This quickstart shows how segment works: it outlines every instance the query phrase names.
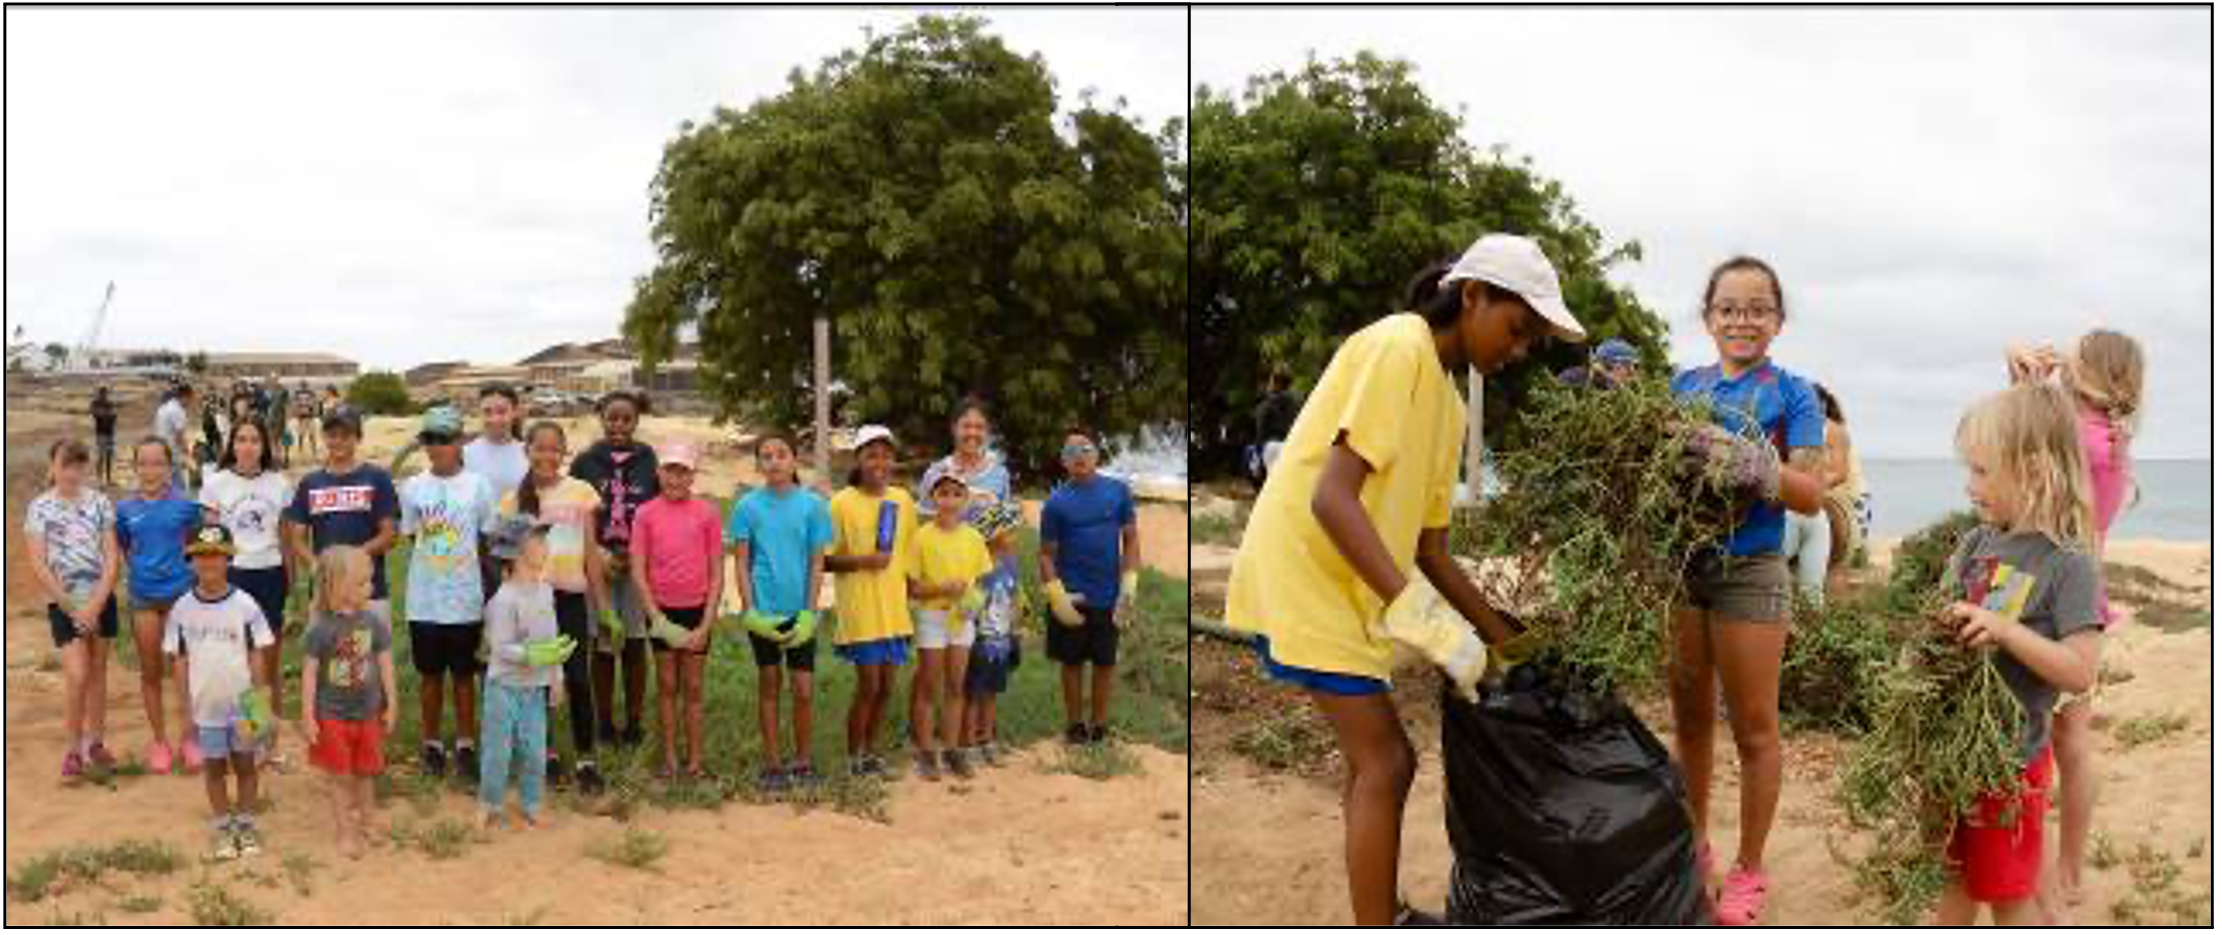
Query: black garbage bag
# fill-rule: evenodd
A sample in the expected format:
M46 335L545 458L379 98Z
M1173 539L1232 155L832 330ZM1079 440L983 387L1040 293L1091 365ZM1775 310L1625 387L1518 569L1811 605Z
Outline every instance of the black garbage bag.
M1660 742L1617 697L1596 695L1534 664L1525 664L1483 686L1480 704L1469 704L1446 688L1442 696L1442 753L1445 771L1446 825L1455 860L1446 910L1447 921L1460 925L1698 925L1712 922L1681 777Z

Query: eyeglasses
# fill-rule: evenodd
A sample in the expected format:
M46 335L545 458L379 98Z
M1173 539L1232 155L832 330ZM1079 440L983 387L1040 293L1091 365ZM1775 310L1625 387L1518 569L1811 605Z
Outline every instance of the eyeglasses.
M1719 303L1711 306L1707 313L1729 323L1761 323L1772 319L1779 315L1779 309L1769 304L1757 304L1742 306Z

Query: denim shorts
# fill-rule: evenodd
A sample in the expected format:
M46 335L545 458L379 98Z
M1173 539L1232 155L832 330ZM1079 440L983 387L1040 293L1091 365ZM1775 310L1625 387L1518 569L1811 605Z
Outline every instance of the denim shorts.
M196 725L196 741L205 759L214 760L232 756L248 756L257 752L259 745L251 736L243 723L236 722L226 727L212 727Z

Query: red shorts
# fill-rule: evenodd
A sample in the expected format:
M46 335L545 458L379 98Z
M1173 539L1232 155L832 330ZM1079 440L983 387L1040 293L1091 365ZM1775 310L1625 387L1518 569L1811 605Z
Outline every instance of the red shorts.
M1962 818L1955 830L1947 855L1960 866L1964 888L1972 899L1982 903L2026 899L2035 895L2043 856L2044 822L2054 767L2053 749L2047 744L2022 771L2023 792L2018 796L1984 796L1977 801L1972 818Z
M375 776L383 773L385 766L382 753L385 729L379 720L357 721L334 720L318 718L318 738L310 751L310 761L329 774L345 776Z

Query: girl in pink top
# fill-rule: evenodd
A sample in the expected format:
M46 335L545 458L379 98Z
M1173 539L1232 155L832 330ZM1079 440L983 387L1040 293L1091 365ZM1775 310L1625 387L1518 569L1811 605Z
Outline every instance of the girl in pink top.
M2008 349L2009 374L2015 383L2058 377L2078 400L2080 436L2091 475L2098 556L2102 560L2109 529L2133 485L2129 448L2142 402L2143 359L2139 344L2122 333L2101 329L2085 334L2065 360L2050 346ZM2089 697L2064 698L2054 717L2054 747L2060 778L2060 826L2056 862L2048 864L2038 898L2051 923L2066 923L2066 909L2081 902L2080 877L2098 790ZM2107 598L2103 576L2099 592L2101 628L2110 629L2119 619Z
M656 663L664 763L656 775L668 781L678 773L677 743L679 702L683 693L689 778L712 779L703 764L703 679L716 603L723 592L721 550L722 522L715 505L691 495L698 454L692 444L681 442L659 451L660 494L638 510L632 524L630 573L637 591L649 597L650 635L656 639Z

